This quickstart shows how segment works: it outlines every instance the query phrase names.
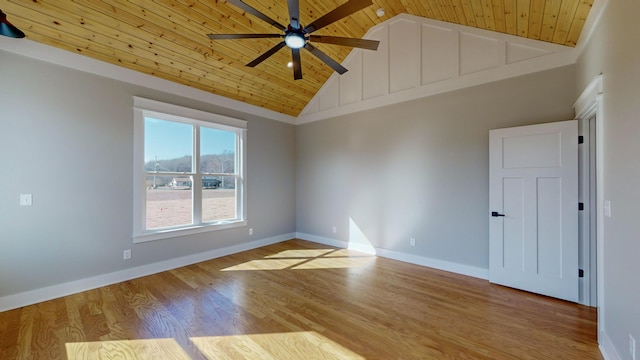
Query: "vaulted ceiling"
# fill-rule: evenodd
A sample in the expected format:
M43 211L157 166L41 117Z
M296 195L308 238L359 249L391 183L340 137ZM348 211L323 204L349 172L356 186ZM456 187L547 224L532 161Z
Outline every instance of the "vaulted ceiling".
M307 51L301 51L303 80L294 80L292 70L285 65L291 60L291 52L284 48L254 68L245 65L276 45L281 39L210 40L206 34L279 33L278 29L223 0L2 0L0 6L10 21L24 32L31 40L88 56L100 60L285 114L297 116L334 71ZM514 35L567 46L575 47L594 0L374 0L372 5L319 30L313 34L361 38L373 26L402 13ZM316 1L300 0L300 20L303 26L343 4L347 0L330 0ZM243 0L249 5L282 24L289 24L286 0ZM316 47L340 63L352 49L348 47L314 43ZM375 11L381 8L386 11L380 18Z

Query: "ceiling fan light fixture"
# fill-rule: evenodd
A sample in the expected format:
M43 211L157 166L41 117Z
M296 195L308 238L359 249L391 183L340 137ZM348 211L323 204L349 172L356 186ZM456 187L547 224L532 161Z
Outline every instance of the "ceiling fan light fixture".
M0 35L15 38L24 38L25 34L20 30L9 22L5 13L0 10Z
M294 49L299 49L305 46L306 41L303 34L298 32L288 32L285 36L285 40L284 38L285 43L289 48Z

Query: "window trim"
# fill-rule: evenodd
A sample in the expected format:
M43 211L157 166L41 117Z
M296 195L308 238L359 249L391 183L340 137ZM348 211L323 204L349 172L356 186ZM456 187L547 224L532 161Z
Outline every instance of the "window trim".
M133 166L134 172L133 209L133 242L138 243L206 232L247 226L246 136L247 130L247 121L148 99L134 96L134 149L133 153L134 157ZM180 122L197 126L197 133L199 137L199 126L212 127L232 131L238 134L236 145L236 151L238 180L236 202L238 219L217 222L151 230L145 229L146 191L146 174L144 170L144 131L145 117L154 117L165 120ZM194 164L199 167L199 147L194 144ZM194 211L201 211L194 202ZM201 198L196 201L201 204ZM198 170L196 176L200 175Z

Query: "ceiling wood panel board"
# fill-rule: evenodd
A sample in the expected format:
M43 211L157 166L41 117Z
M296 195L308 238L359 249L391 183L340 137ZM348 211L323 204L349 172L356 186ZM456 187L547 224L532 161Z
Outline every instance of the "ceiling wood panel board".
M291 50L284 48L254 68L244 66L273 47L280 39L209 40L206 34L270 33L279 34L280 30L224 0L67 0L63 1L43 0L34 1L6 0L2 8L12 22L24 31L30 39L148 74L293 116L298 115L333 73L332 69L307 51L301 51L303 80L293 80L293 71L285 66L291 59ZM594 0L374 0L372 5L317 31L321 35L361 38L371 27L403 13L575 47ZM300 22L306 25L346 2L342 0L310 1L302 0L300 4ZM287 1L283 0L244 0L248 4L284 25L289 22ZM341 63L352 49L348 47L315 43L316 47ZM376 13L377 8L385 8L385 15L379 18Z
M517 0L504 0L505 29L506 33L512 35L519 35L517 30L518 20L517 22L518 15L516 3L517 3Z
M431 0L427 1L427 5L428 3L430 10L431 8L431 12L436 20L445 21L445 17L437 3L436 0Z
M219 4L199 1L192 1L176 0L175 3L180 4L190 11L199 15L201 19L200 24L212 33L227 33L231 32L256 33L262 32L267 33L278 33L281 31L255 18L255 23L247 16L230 14L230 9L223 9L222 5L210 6L210 4ZM189 19L190 13L183 14ZM234 5L225 5L230 7Z
M466 25L473 27L478 27L474 10L473 9L472 0L462 0L461 2L463 11L468 24Z
M453 9L453 5L450 0L435 0L436 4L438 4L438 8L440 9L440 14L441 14L444 21L449 22L455 24L459 24L456 14L455 10Z
M468 25L468 20L462 4L462 0L452 0L452 5L456 14L457 23L461 25Z
M540 40L550 42L552 41L558 19L558 16L562 0L547 0L545 3L545 7L542 26L541 29Z
M538 40L540 39L542 26L544 15L545 4L545 0L531 0L530 6L529 29L529 38Z
M516 18L517 26L517 35L523 37L528 37L529 33L529 27L530 5L530 0L518 0L516 9L517 11L517 20Z
M494 19L495 19L496 28L495 30L502 33L506 33L506 18L505 13L504 4L503 0L493 0L492 3Z
M585 1L581 1L578 6L573 20L570 29L567 40L566 45L571 46L576 46L589 13L592 7L592 3Z
M561 44L566 44L570 27L569 19L573 19L575 15L577 8L577 2L567 1L562 1L559 12L557 25L553 37L553 42Z
M483 29L487 29L487 26L484 15L484 11L481 0L471 0L471 2L473 13L475 18L475 22L477 27Z
M493 7L492 0L482 0L481 2L485 21L486 29L489 30L495 31L497 27L496 22L493 11Z
M400 2L406 11L407 13L415 15L427 13L422 3L421 2L417 2L410 0L400 0Z
M422 12L418 14L414 14L414 15L421 16L431 19L438 19L439 11L437 15L431 7L430 2L428 1L424 1L426 2L421 3L419 4L422 5L422 9L419 5L417 9L421 9Z

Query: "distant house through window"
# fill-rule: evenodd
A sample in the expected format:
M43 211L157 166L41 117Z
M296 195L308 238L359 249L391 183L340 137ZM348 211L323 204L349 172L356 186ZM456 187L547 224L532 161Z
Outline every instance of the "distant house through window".
M244 179L245 139L246 125L245 121L141 98L134 97L135 149L134 236L135 241L145 241L192 233L246 225Z

